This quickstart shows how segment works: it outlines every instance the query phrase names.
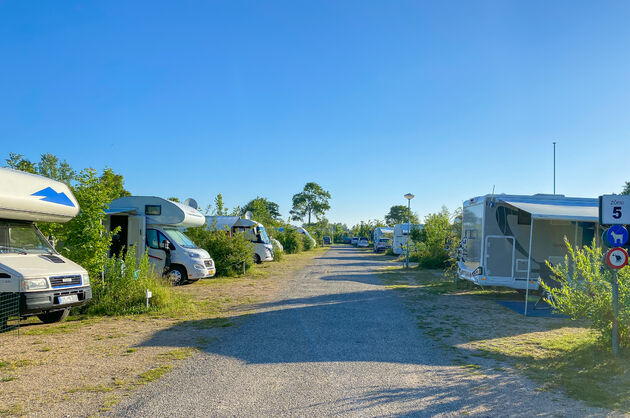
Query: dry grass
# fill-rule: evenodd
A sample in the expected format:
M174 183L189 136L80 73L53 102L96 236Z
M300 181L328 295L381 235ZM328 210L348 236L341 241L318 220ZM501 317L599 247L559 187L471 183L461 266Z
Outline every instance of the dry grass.
M459 288L439 271L394 268L383 270L381 276L385 284L399 292L409 309L416 314L418 326L428 336L441 343L444 348L453 351L458 362L462 367L471 368L475 363L484 362L486 367L496 370L514 369L520 371L537 383L540 391L559 390L590 405L630 412L630 363L627 355L613 359L610 352L597 344L595 332L574 321L558 318L535 318L522 316L493 302L497 299L522 299L522 295L514 291L503 289Z
M62 324L41 324L34 318L23 323L19 336L14 332L0 335L0 415L27 415L66 416L70 410L73 416L87 416L108 410L137 387L160 378L179 362L191 357L198 349L216 340L215 330L238 325L234 318L245 317L253 304L270 300L282 289L287 277L306 266L317 256L322 254L326 249L316 249L310 252L285 256L283 261L255 266L249 274L240 278L208 279L175 289L193 300L196 309L187 309L178 315L143 315L108 318L87 318L75 317Z

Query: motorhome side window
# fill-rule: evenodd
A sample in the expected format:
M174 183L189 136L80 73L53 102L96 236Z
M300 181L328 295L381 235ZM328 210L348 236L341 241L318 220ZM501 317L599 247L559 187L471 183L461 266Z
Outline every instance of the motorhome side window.
M146 234L147 246L154 249L159 249L160 247L159 243L167 239L158 231L154 229L147 229Z
M161 205L145 205L145 213L146 215L157 216L161 215Z

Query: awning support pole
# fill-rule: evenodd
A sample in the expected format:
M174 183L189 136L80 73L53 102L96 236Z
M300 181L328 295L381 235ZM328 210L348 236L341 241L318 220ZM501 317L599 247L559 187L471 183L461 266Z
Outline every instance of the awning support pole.
M530 278L531 269L532 247L533 230L533 226L534 216L531 217L530 226L529 248L528 253L528 266L526 286L525 308L524 312L524 316L527 316L528 299L528 295Z

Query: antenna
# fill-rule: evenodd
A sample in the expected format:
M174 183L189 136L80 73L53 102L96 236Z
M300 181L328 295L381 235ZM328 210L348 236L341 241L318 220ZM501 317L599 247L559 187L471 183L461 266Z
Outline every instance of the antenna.
M189 198L184 201L184 204L195 209L198 209L198 204L195 199L191 198Z
M491 195L494 195L495 193L495 185L493 184L492 192Z
M251 220L251 219L253 215L251 211L247 211L244 215L244 218L250 220Z

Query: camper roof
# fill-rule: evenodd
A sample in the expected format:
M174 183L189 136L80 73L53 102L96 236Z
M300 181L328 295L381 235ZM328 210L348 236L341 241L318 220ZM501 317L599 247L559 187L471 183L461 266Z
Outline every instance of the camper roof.
M153 196L126 196L115 200L110 203L109 207L105 212L109 215L125 213L139 215L145 215L149 225L164 225L187 228L190 227L202 226L205 222L205 217L198 210L184 204Z
M240 218L241 217L235 216L206 216L206 225L208 229L225 230L229 231Z
M509 195L501 194L499 195L488 195L474 198L464 202L464 206L477 203L486 200L499 203L503 203L524 211L530 213L534 219L565 220L593 222L598 222L599 210L598 198L585 198L567 197L563 195L556 195L540 194L528 196L526 195Z
M43 222L65 222L75 217L79 211L79 206L75 198L67 185L49 178L6 168L0 168L0 218L7 219Z

